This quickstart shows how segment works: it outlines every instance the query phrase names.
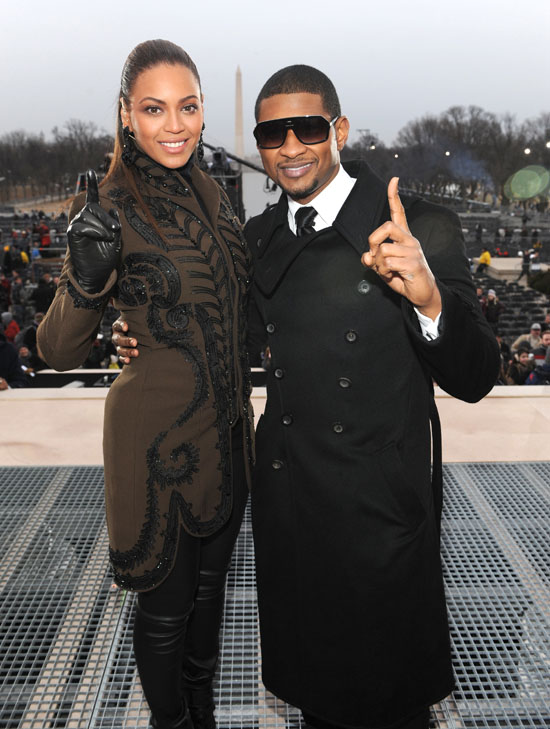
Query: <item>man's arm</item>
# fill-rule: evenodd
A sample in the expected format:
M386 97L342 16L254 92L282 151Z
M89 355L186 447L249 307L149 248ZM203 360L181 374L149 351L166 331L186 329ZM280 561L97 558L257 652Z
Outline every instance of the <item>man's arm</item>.
M448 393L462 400L474 402L482 398L493 386L498 375L500 360L497 341L479 307L465 252L459 217L444 208L420 201L411 206L407 217L398 197L395 177L388 190L392 219L378 228L369 238L371 250L363 256L363 263L376 271L391 288L402 295L402 309L413 345L426 371ZM432 319L441 314L437 338L430 342L422 335L415 309ZM389 237L394 243L385 242Z

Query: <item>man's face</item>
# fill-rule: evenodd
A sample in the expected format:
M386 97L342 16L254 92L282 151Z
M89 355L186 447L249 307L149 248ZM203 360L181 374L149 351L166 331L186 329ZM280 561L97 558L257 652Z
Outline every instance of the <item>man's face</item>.
M308 203L332 181L338 172L340 160L339 153L344 146L349 132L349 123L346 117L341 116L332 126L327 141L318 144L306 145L299 141L292 129L288 130L284 143L281 147L274 149L259 149L265 171L289 196L303 204ZM263 100L260 105L258 118L259 122L298 116L319 115L330 121L330 115L324 108L320 94L295 93L293 94L279 94Z
M541 334L540 330L535 328L536 329L531 329L531 335L536 338L539 338Z
M550 332L546 331L542 334L542 342L541 342L543 346L548 347L550 346Z

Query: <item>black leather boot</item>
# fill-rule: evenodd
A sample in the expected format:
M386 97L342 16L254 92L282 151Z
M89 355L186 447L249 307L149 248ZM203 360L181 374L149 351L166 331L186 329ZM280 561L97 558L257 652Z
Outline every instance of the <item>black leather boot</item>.
M213 698L212 686L210 682L210 686L200 689L191 690L189 689L184 689L184 695L191 716L194 729L216 729L216 723L214 715L215 706Z
M219 632L223 613L226 573L201 570L193 613L190 618L184 645L182 668L182 689L184 698L188 705L195 729L216 729L212 683L215 674L219 652Z
M150 722L151 729L193 729L193 725L189 710L187 706L180 716L176 720L164 719L158 719L152 716Z
M155 729L192 729L192 721L181 688L181 670L184 642L190 613L176 616L155 615L146 611L138 604L136 608L134 626L134 652L143 691L152 713L151 726Z

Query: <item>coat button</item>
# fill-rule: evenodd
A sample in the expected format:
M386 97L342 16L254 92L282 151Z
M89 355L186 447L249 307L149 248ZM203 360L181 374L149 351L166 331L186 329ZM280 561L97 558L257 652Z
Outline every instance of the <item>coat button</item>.
M272 334L274 333L276 328L274 323L270 322L268 324L267 322L266 329L267 333Z
M281 417L281 421L284 426L290 426L293 422L293 416L289 414L285 414Z
M350 379L345 377L340 377L338 383L339 381L339 386L343 389L348 389L350 388L352 383Z
M343 425L339 422L335 422L337 423L333 423L332 428L333 432L337 434L341 434L344 430L344 429Z
M280 379L282 379L284 376L284 370L281 368L277 368L274 370L274 374L275 378Z
M273 460L271 465L274 470L279 470L283 468L283 461L276 459L274 460Z
M370 285L368 281L364 280L362 280L357 284L357 289L359 293L364 295L368 293L370 289Z
M351 343L355 342L357 339L357 333L353 330L348 330L345 335L346 340Z
M262 243L262 238L258 238L256 242L256 244L258 248L261 247Z

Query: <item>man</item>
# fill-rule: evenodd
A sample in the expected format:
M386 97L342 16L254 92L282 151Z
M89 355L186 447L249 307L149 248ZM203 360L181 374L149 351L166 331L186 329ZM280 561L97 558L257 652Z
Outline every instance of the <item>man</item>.
M479 258L478 265L477 270L476 268L476 273L479 274L483 273L491 264L491 256L489 251L486 247L482 247L482 252Z
M541 332L540 344L532 350L533 357L535 366L542 365L546 359L548 352L550 348L550 330L546 330Z
M6 339L3 326L0 323L0 391L17 388L28 387L29 382L18 356L17 350L13 344Z
M520 335L513 343L511 347L513 353L517 352L520 346L527 347L530 351L541 345L541 325L535 321L531 326L530 331L531 332Z
M497 345L478 304L464 253L459 219L442 208L416 199L400 204L395 177L388 189L363 162L340 166L339 155L350 131L333 85L325 75L309 66L291 66L270 77L257 98L255 135L266 173L284 189L278 204L247 223L245 233L256 260L251 319L253 349L268 344L273 362L268 374L266 409L257 429L257 463L252 499L264 683L273 693L302 710L308 724L319 727L427 729L430 705L448 695L453 684L439 548L441 493L440 443L436 435L433 485L430 479L430 420L438 433L431 377L453 395L472 402L484 396L496 379L499 363ZM115 335L121 357L127 361L137 340Z
M37 312L46 313L53 300L55 293L55 286L53 282L51 274L48 272L42 276L38 285L34 292L32 293L31 298Z

